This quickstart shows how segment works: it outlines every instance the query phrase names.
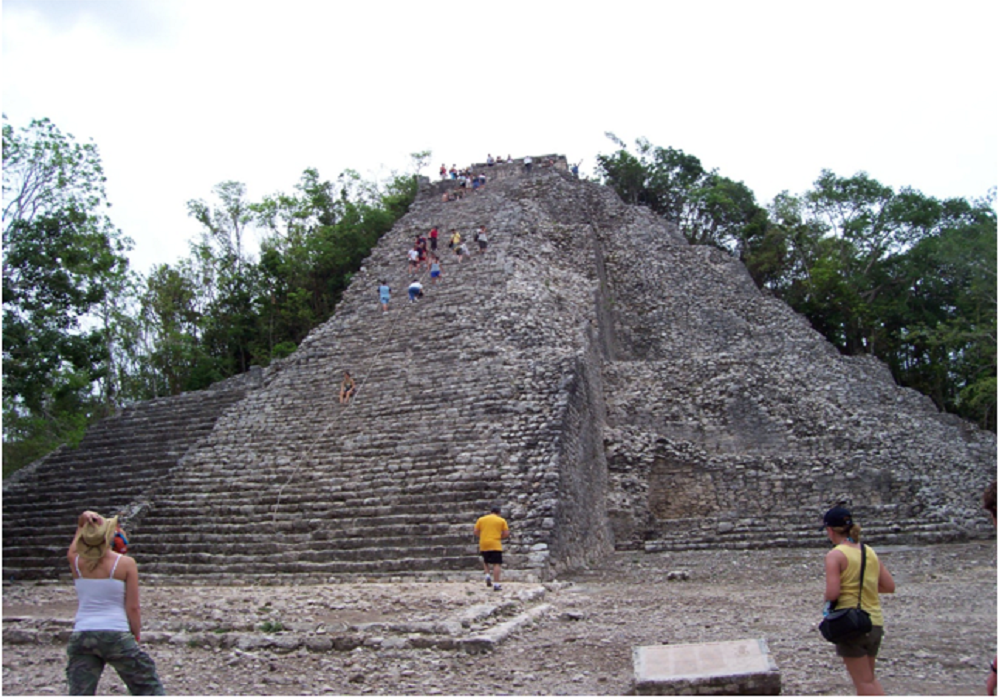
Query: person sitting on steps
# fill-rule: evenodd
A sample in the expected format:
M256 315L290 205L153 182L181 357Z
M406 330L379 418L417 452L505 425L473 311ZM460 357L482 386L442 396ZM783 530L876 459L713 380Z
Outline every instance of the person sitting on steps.
M349 404L350 400L356 392L356 383L349 373L348 371L344 371L344 376L341 384L339 400L340 404Z

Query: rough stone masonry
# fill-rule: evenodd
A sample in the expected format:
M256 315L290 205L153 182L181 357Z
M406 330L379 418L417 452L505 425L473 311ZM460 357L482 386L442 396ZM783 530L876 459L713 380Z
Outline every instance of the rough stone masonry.
M472 522L493 503L500 503L514 533L507 547L510 571L525 578L548 578L617 550L815 545L822 510L847 499L873 542L941 541L994 535L979 510L980 490L995 476L996 436L936 410L928 398L894 384L887 369L872 357L845 358L788 307L757 289L740 263L722 250L688 245L676 228L647 210L626 205L608 188L570 176L562 156L537 158L530 173L518 161L487 168L488 185L449 202L444 195L453 182L423 182L418 200L370 254L331 321L313 331L292 356L265 369L256 388L218 413L211 433L177 453L174 466L127 491L135 553L145 572L218 579L246 573L264 579L415 573L439 576L475 567ZM15 549L18 500L44 484L55 499L74 464L66 457L4 486L4 574L29 564ZM444 277L416 304L406 301L407 253L417 235L438 225ZM343 369L358 382L358 394L347 408L336 399ZM459 259L446 245L454 229L466 239L472 256ZM383 278L394 289L389 311L382 316L376 289ZM483 225L490 243L481 255L471 237ZM75 491L61 516L93 498ZM91 468L128 468L92 457ZM54 541L51 568L65 564ZM31 510L35 527L47 525L38 508Z

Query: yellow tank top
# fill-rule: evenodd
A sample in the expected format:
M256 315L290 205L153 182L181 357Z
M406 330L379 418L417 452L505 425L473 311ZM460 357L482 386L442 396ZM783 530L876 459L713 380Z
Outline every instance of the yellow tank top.
M880 563L874 550L865 545L864 550L866 554L867 561L864 573L864 584L861 607L870 614L873 626L883 626L883 618L878 589L878 580L880 572ZM840 578L840 595L836 603L836 609L843 609L856 606L859 582L861 562L860 549L841 544L834 549L841 551L846 556L848 564L845 570L841 571Z

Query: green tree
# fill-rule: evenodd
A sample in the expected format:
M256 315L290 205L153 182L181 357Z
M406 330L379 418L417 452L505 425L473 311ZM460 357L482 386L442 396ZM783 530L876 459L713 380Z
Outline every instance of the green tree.
M897 192L863 173L844 178L823 170L811 191L798 198L782 192L770 207L770 221L761 246L753 250L751 274L809 319L814 327L846 354L872 353L886 362L898 383L913 387L930 396L939 408L961 414L995 431L996 321L996 216L990 200L971 202L964 199L938 200L906 187Z
M201 340L202 328L201 288L194 268L190 261L183 261L175 266L161 264L152 270L146 280L146 288L141 300L141 322L146 335L146 363L151 369L146 378L147 387L151 397L163 394L176 394L204 386L223 377L215 367L215 363L205 350Z
M766 233L767 211L756 203L754 193L741 182L737 182L705 169L698 158L673 148L664 148L652 145L647 139L641 138L636 141L637 156L632 154L618 137L609 132L607 136L620 148L611 155L597 155L597 168L604 182L613 188L625 202L646 207L676 224L690 243L714 245L741 256Z
M207 352L217 363L216 369L221 376L226 377L246 371L251 363L250 345L254 332L253 300L259 290L257 269L247 256L243 241L253 218L252 203L246 200L246 185L233 181L226 181L213 188L217 203L209 204L202 200L188 201L188 214L203 225L201 240L192 245L192 258L197 266L209 306L204 313L203 340Z
M3 128L3 394L5 472L63 442L77 442L89 422L115 406L118 392L113 361L118 336L111 329L117 296L127 288L130 242L108 219L102 164L95 144L79 144L71 135L65 134L45 118L17 131L5 121Z

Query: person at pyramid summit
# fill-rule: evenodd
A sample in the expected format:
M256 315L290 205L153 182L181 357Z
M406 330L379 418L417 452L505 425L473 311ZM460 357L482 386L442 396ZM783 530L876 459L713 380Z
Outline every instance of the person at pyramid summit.
M156 670L154 661L140 646L141 618L137 564L133 558L112 551L113 541L118 522L117 517L106 518L88 509L79 516L77 530L67 555L78 599L78 607L73 630L67 646L68 661L66 671L69 695L94 695L105 666L110 663L133 695L164 695L165 691Z
M861 527L854 520L850 511L840 503L824 514L824 527L827 537L835 547L825 557L825 615L836 609L847 609L858 605L870 615L871 631L858 637L836 644L836 652L843 660L858 695L885 695L883 689L875 674L875 664L884 632L884 623L879 593L895 593L895 581L871 547L861 544ZM861 558L865 559L861 576Z

